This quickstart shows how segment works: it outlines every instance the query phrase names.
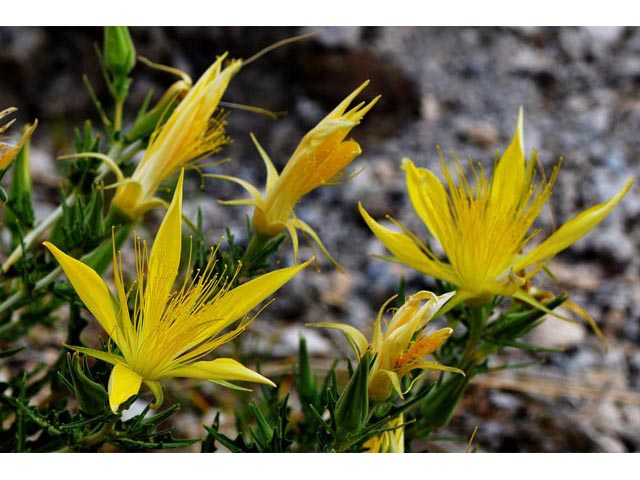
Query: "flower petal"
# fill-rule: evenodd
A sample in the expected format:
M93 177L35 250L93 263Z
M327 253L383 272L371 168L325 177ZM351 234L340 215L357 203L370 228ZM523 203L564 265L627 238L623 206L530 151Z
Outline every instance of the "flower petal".
M212 324L213 333L219 332L238 319L244 316L289 281L297 274L311 263L314 259L313 258L302 264L277 270L260 276L233 289L227 292L207 307L218 313L211 318L221 318L221 321Z
M162 404L164 399L164 395L163 390L161 384L157 381L149 381L143 380L144 384L150 389L154 396L154 401L151 405L151 408L159 408Z
M117 413L120 405L139 392L142 381L142 377L128 368L126 365L120 363L114 366L109 379L108 388L110 406L113 413Z
M144 330L155 328L156 323L160 318L178 273L182 243L181 227L182 219L182 198L184 169L180 173L172 201L158 230L150 253L145 290L144 321L143 326Z
M344 273L344 270L341 266L328 251L319 237L315 231L307 224L303 221L298 218L293 214L291 218L287 220L286 224L292 225L293 227L298 229L313 240L317 245L321 251L332 264L342 273ZM294 259L297 255L297 247L294 250L295 252Z
M77 294L85 305L98 321L102 327L114 340L118 345L118 335L116 315L114 308L114 304L115 300L102 278L92 269L83 263L66 254L49 242L43 242L44 246L47 247L59 263Z
M466 376L465 372L459 368L447 366L434 361L427 361L423 362L419 362L411 365L412 368L417 369L431 369L448 372L456 373L461 375Z
M276 168L267 153L260 144L257 139L253 133L251 133L250 136L260 155L263 160L267 171L266 189L267 193L273 186L278 179L279 175Z
M370 217L360 203L359 210L364 219L372 231L388 250L395 256L398 261L407 265L425 274L457 285L456 277L450 266L436 260L432 260L424 253L420 249L410 237L402 233L392 231L382 226Z
M276 386L272 381L261 375L251 370L235 360L227 358L220 358L210 361L199 361L187 366L182 366L171 370L167 376L193 378L214 381L224 380L225 381L247 381L266 384L274 387Z
M65 345L66 348L73 350L98 359L114 365L124 362L124 359L120 356L107 352L90 348L77 346Z
M525 163L523 122L523 110L521 106L519 111L516 130L512 141L502 155L495 168L492 178L490 204L496 208L510 210L516 207L520 201L522 195L526 193L525 182L526 177L525 172L526 168Z
M356 355L359 359L363 356L369 347L369 343L365 336L358 330L354 327L349 325L338 323L318 323L314 324L306 324L307 327L330 328L342 331L345 335Z
M445 247L447 236L445 232L449 226L453 225L448 204L449 200L445 187L430 170L422 168L417 168L410 159L405 157L402 161L402 167L406 173L406 179L407 189L414 209L434 237Z
M519 271L529 266L543 262L549 259L575 242L586 234L604 219L622 199L632 186L634 179L632 176L626 183L620 191L609 200L593 207L579 214L572 219L568 221L548 238L530 252L522 257L514 266L514 271Z

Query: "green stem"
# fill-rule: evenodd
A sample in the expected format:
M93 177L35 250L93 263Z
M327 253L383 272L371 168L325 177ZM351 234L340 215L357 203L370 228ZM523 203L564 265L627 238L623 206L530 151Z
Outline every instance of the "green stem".
M104 424L100 430L95 433L82 438L76 443L79 445L85 447L93 447L105 443L109 438L113 432L113 428L117 419L118 418L114 418L114 419ZM75 449L71 446L67 446L57 451L57 453L74 453Z
M258 232L254 230L250 239L246 250L241 260L242 264L238 277L242 277L249 274L254 266L265 259L265 249L268 243L276 237L269 236Z
M116 134L120 133L122 126L124 99L119 98L115 101L114 124L114 129Z
M470 308L470 313L468 326L469 330L465 348L460 360L456 366L465 372L465 376L450 374L449 378L434 386L433 390L426 396L422 409L420 423L429 430L435 427L446 426L451 419L469 383L476 373L476 368L485 358L478 349L489 314L484 307Z
M477 349L487 320L487 315L483 307L470 308L469 329L469 335L463 356L459 366L465 372L470 369L478 363L478 353Z

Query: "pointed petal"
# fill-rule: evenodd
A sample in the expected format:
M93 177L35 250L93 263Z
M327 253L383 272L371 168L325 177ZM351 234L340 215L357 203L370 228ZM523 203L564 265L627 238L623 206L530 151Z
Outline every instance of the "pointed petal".
M181 170L173 198L157 233L150 253L145 290L144 318L143 329L153 329L160 318L178 273L182 243L182 197L184 170Z
M159 382L155 381L147 381L143 380L144 384L150 389L154 396L154 401L151 405L151 408L159 408L162 404L164 399L164 395L162 387Z
M521 289L512 296L515 298L536 308L545 313L561 320L571 323L577 323L576 321L549 309L530 294ZM597 325L594 319L583 308L571 301L566 301L562 306L575 313L588 323L596 335L603 344L606 351L607 347L607 343L603 333Z
M252 132L250 135L253 142L261 156L265 165L267 171L266 188L267 193L271 189L273 185L278 179L279 175L276 169L267 153L259 143L257 139Z
M291 238L292 244L293 255L293 259L294 263L298 262L299 240L297 232L294 226L289 222L285 222L285 226Z
M429 361L427 362L419 362L411 365L412 368L419 369L433 369L441 371L456 373L461 375L466 376L465 372L463 370L453 367L446 366L434 361Z
M172 370L167 376L176 377L194 378L212 381L247 381L266 384L274 387L276 386L272 381L261 375L249 369L240 363L232 359L226 358L220 358L210 361L202 361L186 366L179 367Z
M290 280L313 261L313 258L302 264L281 269L262 275L227 292L221 297L211 304L209 308L218 312L217 317L223 320L220 322L216 322L213 326L216 331L220 331L233 322L247 314Z
M431 233L442 245L446 243L446 234L447 226L452 224L449 207L449 198L444 186L430 170L416 167L411 160L405 157L402 161L402 167L406 173L406 179L407 189L414 209Z
M588 324L599 339L603 345L606 351L608 349L607 342L602 332L595 321L584 308L570 300L566 300L562 306L568 309L573 312L584 320Z
M257 204L262 204L263 202L262 196L257 188L249 182L239 178L231 176L215 174L206 174L206 177L229 181L236 183L243 187L251 196L256 203Z
M350 94L327 115L323 121L333 118L338 118L342 116L345 112L348 107L358 94L366 88L370 82L369 80L366 80L357 88ZM373 105L372 105L361 115L363 116ZM378 101L376 97L375 102L370 102L373 104Z
M387 376L391 383L395 391L400 398L404 400L402 389L400 383L400 379L397 373L394 371L382 369L378 372Z
M307 235L315 242L322 252L331 263L342 273L344 273L344 269L341 266L328 251L314 230L307 224L303 221L296 217L295 217L288 220L287 223L291 223L293 226L301 231L306 235Z
M111 364L116 365L124 362L124 358L120 356L107 352L85 347L73 346L69 345L65 345L66 348L76 351L80 352Z
M345 335L358 359L362 357L368 349L369 343L365 336L358 330L354 327L349 325L337 323L317 323L315 324L304 324L308 327L327 328L336 329L342 331Z
M104 330L118 343L118 335L116 317L116 313L114 309L114 300L107 286L100 276L92 269L83 263L71 257L60 250L49 242L43 242L44 246L47 247L59 263L77 294L85 305L98 321Z
M548 238L530 252L522 257L514 266L514 271L519 271L527 267L549 259L575 242L587 233L608 216L630 189L634 180L632 176L619 192L607 201L582 212L572 219L568 221Z
M463 291L458 290L450 293L455 293L455 295L451 301L447 301L433 316L435 318L445 315L447 313L455 307L464 302L472 298L473 294Z
M456 278L450 266L441 262L428 258L413 241L410 237L402 233L390 230L382 226L374 220L364 209L360 203L359 208L361 214L371 230L389 251L395 256L398 261L407 265L427 275L443 280L447 281L453 284L457 284Z
M108 389L110 406L113 413L117 413L120 405L126 401L132 396L137 394L141 388L142 377L131 370L125 364L118 364L114 366L109 379Z
M545 313L561 320L566 321L570 323L577 323L575 320L559 314L550 309L540 302L526 291L520 289L512 296L515 298Z
M523 109L520 107L515 134L510 144L502 155L495 168L492 177L490 204L502 209L510 210L516 207L525 191L525 169L524 135L523 128Z
M257 207L257 205L255 201L251 199L240 199L236 200L218 200L219 205L232 206L252 206Z

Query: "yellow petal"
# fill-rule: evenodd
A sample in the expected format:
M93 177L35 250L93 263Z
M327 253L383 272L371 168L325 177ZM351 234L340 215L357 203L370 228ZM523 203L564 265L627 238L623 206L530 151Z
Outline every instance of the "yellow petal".
M465 372L463 370L453 367L446 366L434 361L429 361L425 362L420 362L410 365L415 369L433 369L441 371L456 373L461 375L466 376Z
M420 249L410 237L402 233L392 231L378 224L364 209L360 203L359 205L360 213L372 231L388 250L395 256L398 261L407 265L427 275L443 280L447 281L453 284L457 284L456 278L450 266L438 261L429 259Z
M159 408L162 404L164 399L164 395L162 387L158 381L147 381L143 380L144 384L148 386L154 396L154 401L151 405L151 408Z
M520 108L518 117L516 130L511 143L502 155L496 166L492 176L492 180L490 201L490 205L503 209L510 210L517 206L523 194L526 193L525 184L525 159L524 144L523 121L523 109Z
M141 388L142 377L123 364L116 364L113 369L110 376L108 385L109 401L112 412L117 413L120 405L126 401L132 396L137 394Z
M313 240L317 245L321 251L332 264L342 273L344 273L344 270L341 266L328 251L319 237L313 229L307 224L303 221L297 218L294 213L293 217L288 220L287 223L298 229ZM294 258L297 257L297 247L294 249L295 253Z
M298 273L309 265L313 260L313 258L302 264L281 269L262 275L231 290L211 304L210 308L222 315L222 321L212 325L216 332L221 330L238 319L244 316L294 277Z
M622 199L631 187L634 180L632 176L626 183L620 191L609 200L582 212L572 219L568 221L563 225L547 239L530 252L521 258L514 266L514 271L519 271L527 267L549 259L575 242L586 234L604 219Z
M445 233L448 227L453 225L448 204L449 200L446 190L443 185L438 179L430 170L416 167L411 160L405 157L402 161L402 167L406 173L406 180L408 192L413 206L416 212L434 237L444 246L447 237Z
M243 187L251 196L253 200L256 204L263 204L263 199L260 191L249 182L239 178L231 176L215 174L206 174L206 177L229 181L236 183Z
M124 360L123 358L117 355L107 352L90 348L67 345L64 346L67 348L101 360L111 364L116 365L123 362Z
M60 250L49 242L44 242L44 244L54 256L59 263L77 294L85 305L98 321L102 327L114 340L118 345L118 335L116 317L116 313L114 309L114 300L108 288L100 276L92 269L83 263L71 257Z
M367 80L356 89L350 94L323 119L323 121L334 118L338 118L342 116L348 107L355 98L360 93L367 87L370 82L371 81ZM370 105L360 118L364 116L373 105Z
M145 288L145 302L144 309L145 317L144 328L155 329L155 323L160 319L178 272L180 260L182 241L181 229L182 219L182 197L184 170L181 170L172 201L160 226L154 241L149 259L148 272Z
M362 357L368 349L369 343L365 336L358 330L354 327L349 325L337 323L318 323L314 324L306 324L307 327L330 328L342 331L345 335L358 359Z
M390 370L380 369L378 375L385 375L390 381L393 388L400 398L404 399L402 388L400 382L400 378L395 371ZM369 389L375 391L376 381L374 376ZM381 381L377 383L382 383Z
M260 144L257 139L252 132L250 135L253 142L262 158L265 165L267 171L266 190L268 192L279 178L279 175L273 163L267 153Z
M276 386L272 381L261 375L249 369L240 363L232 359L226 358L221 358L210 361L202 361L186 366L182 366L172 370L167 376L193 378L214 381L224 380L225 381L247 381L266 384L274 387Z

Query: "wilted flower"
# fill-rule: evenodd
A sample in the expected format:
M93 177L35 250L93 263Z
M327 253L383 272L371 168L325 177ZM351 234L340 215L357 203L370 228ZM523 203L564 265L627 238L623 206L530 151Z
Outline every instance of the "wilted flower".
M22 134L15 145L0 142L0 170L7 168L15 159L26 142L28 142L37 127L38 123L36 119L33 124L23 130ZM14 107L10 107L0 112L0 120L18 110ZM0 126L0 134L2 134L15 122L15 118ZM0 141L4 138L0 137Z
M391 259L405 264L425 274L450 283L458 289L455 303L466 300L479 305L488 302L494 295L511 296L539 306L537 302L523 290L522 286L546 265L552 257L575 242L602 221L620 201L631 187L634 178L629 179L619 192L609 200L586 210L567 222L549 237L527 253L523 253L524 248L538 231L530 232L532 225L549 199L560 166L555 167L548 181L544 177L536 185L536 168L537 158L535 151L526 162L524 151L523 128L523 113L520 109L515 136L495 167L492 179L488 179L482 167L471 164L473 179L468 181L458 160L453 168L453 174L442 157L443 184L429 169L417 168L409 158L403 160L408 192L415 210L433 236L441 245L449 262L439 260L432 250L407 229L401 226L403 232L396 232L381 226L360 206L361 213L372 231L393 255Z
M225 124L224 117L215 113L221 99L233 75L241 68L242 62L238 60L231 60L226 67L222 68L226 54L219 57L201 77L172 113L168 120L152 134L147 150L130 179L125 180L118 188L112 204L125 216L134 219L163 202L154 196L160 185L169 177L188 165L204 157L220 150L229 140L224 131Z
M295 215L294 208L297 202L305 195L320 186L335 184L345 175L343 171L361 152L359 144L353 139L345 140L351 129L358 125L364 116L378 101L379 95L367 104L363 101L347 111L350 104L367 85L367 81L347 97L329 114L305 135L280 174L278 172L267 154L252 136L266 166L267 172L266 188L264 196L250 183L238 178L221 175L211 175L211 177L233 181L239 184L249 192L252 198L246 199L220 202L229 205L251 205L255 207L253 218L253 228L260 234L270 237L277 235L286 229L292 238L294 255L297 259L298 241L296 229L310 236L329 259L337 265L322 243L313 229Z
M433 369L464 374L461 370L443 365L435 361L429 361L424 358L440 348L453 332L451 328L443 328L428 334L423 331L427 324L431 321L441 308L456 292L452 292L439 296L427 291L421 291L408 297L405 302L394 314L391 320L383 331L382 320L384 311L393 297L382 306L375 322L373 338L371 344L365 336L353 326L336 323L321 323L308 325L315 327L324 327L342 330L359 360L369 351L376 355L374 363L370 370L368 386L370 400L381 402L387 400L394 389L398 395L403 396L400 380L414 369Z
M124 286L121 258L116 258L115 246L113 263L117 297L113 296L104 281L87 265L68 256L49 242L44 243L60 264L79 297L109 335L120 352L100 351L89 348L73 346L68 347L114 365L110 378L108 390L111 409L115 412L122 403L138 392L143 382L154 392L156 405L162 404L163 394L159 381L172 377L191 377L224 384L228 381L250 381L274 385L271 381L230 358L202 360L218 347L239 335L253 319L245 315L292 278L309 263L273 271L233 289L223 280L213 274L214 258L213 254L206 268L193 280L186 279L178 291L172 292L180 261L181 243L182 188L183 178L181 173L173 200L160 227L149 256L146 243L137 240L135 246L137 278L133 316L129 312L128 301L130 293Z

